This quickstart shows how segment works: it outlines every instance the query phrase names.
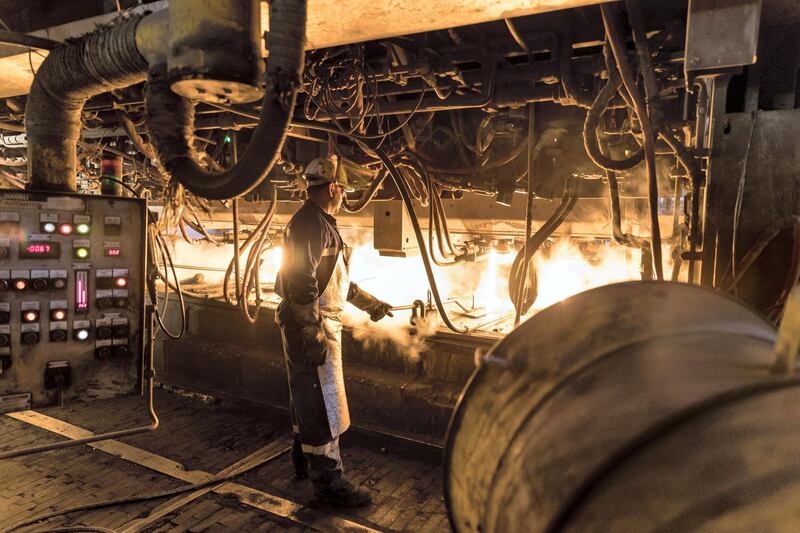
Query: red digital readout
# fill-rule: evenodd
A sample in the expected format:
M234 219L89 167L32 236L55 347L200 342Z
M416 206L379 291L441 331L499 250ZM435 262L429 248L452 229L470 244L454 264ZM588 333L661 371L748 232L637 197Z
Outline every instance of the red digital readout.
M106 248L105 251L105 255L111 257L120 256L121 254L121 249L119 248Z
M29 244L26 249L27 252L31 254L47 254L51 252L52 248L50 244L37 243L35 244Z

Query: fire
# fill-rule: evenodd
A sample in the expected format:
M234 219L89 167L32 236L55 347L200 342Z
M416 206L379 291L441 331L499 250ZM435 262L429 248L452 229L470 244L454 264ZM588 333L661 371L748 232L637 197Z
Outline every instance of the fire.
M534 258L538 281L538 296L528 316L579 292L601 285L640 278L640 251L609 243L598 242L589 246L581 246L569 238L563 238L538 251ZM491 250L480 260L474 263L464 262L451 267L434 267L434 274L448 314L455 323L473 327L494 319L491 330L507 333L513 325L513 306L508 295L508 275L516 253ZM410 306L416 299L428 303L429 284L420 256L403 258L383 257L372 247L372 233L362 232L354 237L344 235L353 245L350 267L350 278L365 290L394 306ZM199 271L203 272L207 283L220 283L233 254L233 245L188 244L177 240L174 244L175 261L181 277L188 277ZM411 342L407 333L411 311L407 309L395 311L395 316L375 324L370 322L364 313L348 306L343 317L346 323L402 345ZM265 291L273 283L281 264L283 250L279 247L271 247L262 254L259 275ZM192 269L191 266L201 266L202 270Z

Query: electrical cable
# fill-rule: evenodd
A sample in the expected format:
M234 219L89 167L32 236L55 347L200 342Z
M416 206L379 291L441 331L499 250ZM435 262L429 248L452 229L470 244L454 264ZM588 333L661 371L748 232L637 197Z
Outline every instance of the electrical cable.
M431 292L442 320L448 328L455 332L464 334L468 333L469 328L456 326L452 323L442 302L435 279L430 259L425 244L424 239L413 205L410 195L401 175L395 166L381 148L374 150L388 171L401 195L403 202L410 217L430 286Z
M101 509L115 506L141 502L164 498L193 491L217 484L223 484L250 471L263 466L281 457L290 451L292 447L287 447L272 455L257 462L243 470L231 474L220 476L213 476L206 480L201 482L164 491L150 494L119 498L76 506L33 517L17 523L2 532L10 533L18 529L40 522L65 515L77 512Z
M651 248L656 276L658 280L663 280L663 270L660 229L658 215L658 187L655 160L655 136L646 105L637 87L631 67L627 59L627 53L621 30L611 7L607 4L602 4L600 8L606 33L624 85L633 103L640 122L643 135L643 146L648 179L648 199L650 215L651 235Z
M531 295L521 294L517 291L521 284L519 276L526 276L530 266L524 264L524 258L526 254L531 262L538 250L564 221L574 208L577 202L578 179L570 177L567 183L559 206L550 217L539 229L536 233L528 238L527 245L529 253L525 253L524 248L518 252L512 264L509 275L508 288L510 298L515 307L519 307L521 315L526 313L535 302L536 294L533 290Z

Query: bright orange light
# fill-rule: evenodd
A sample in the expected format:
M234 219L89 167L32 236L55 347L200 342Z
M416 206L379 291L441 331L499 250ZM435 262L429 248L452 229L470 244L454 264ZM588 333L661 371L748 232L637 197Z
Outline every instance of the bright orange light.
M122 277L116 279L115 283L117 287L123 287L127 286L127 279Z
M61 321L65 319L66 315L65 311L61 310L55 310L53 313L53 319L57 321Z
M63 235L68 235L72 234L73 230L73 226L70 224L64 223L59 226L59 232Z
M28 284L26 280L19 280L15 281L14 286L15 290L20 291L22 291L26 289Z
M23 317L24 321L29 322L33 322L37 320L38 316L37 312L32 311L28 311L23 314Z

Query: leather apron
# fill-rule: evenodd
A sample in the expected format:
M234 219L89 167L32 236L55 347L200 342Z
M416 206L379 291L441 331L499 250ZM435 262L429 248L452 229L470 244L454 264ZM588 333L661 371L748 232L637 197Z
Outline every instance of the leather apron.
M350 427L350 419L345 390L342 363L342 326L341 315L346 304L349 287L349 276L345 249L338 254L336 265L329 282L325 290L319 299L319 305L323 329L325 333L328 345L328 351L325 364L317 368L319 380L328 420L330 433L333 438L337 437Z

